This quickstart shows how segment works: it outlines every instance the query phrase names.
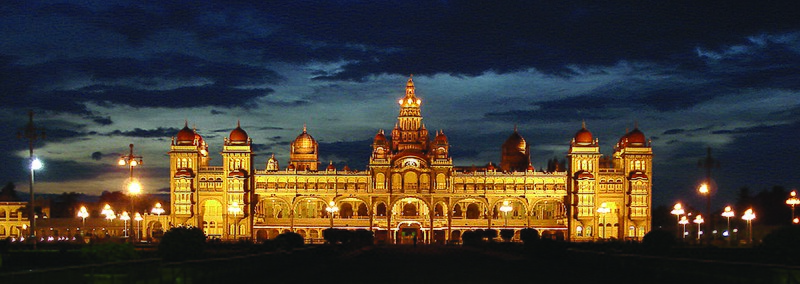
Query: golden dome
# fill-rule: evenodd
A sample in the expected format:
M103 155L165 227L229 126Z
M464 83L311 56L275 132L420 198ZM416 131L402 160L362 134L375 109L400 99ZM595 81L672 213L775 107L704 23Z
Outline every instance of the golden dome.
M522 152L524 153L527 149L527 144L524 138L520 135L515 127L514 131L507 139L503 144L503 149L509 152L513 150L517 152Z
M296 154L310 154L314 153L317 143L313 137L307 133L306 127L304 124L303 132L299 135L296 138L292 143L293 151Z

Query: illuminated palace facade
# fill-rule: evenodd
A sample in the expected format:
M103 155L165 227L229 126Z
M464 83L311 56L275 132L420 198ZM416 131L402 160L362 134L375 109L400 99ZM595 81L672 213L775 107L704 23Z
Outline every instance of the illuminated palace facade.
M588 241L607 238L640 240L651 229L652 147L638 127L621 137L611 157L604 157L600 152L598 141L584 125L569 142L565 168L547 172L531 167L528 143L515 129L501 147L501 162L480 167L454 167L448 139L442 131L435 131L432 141L420 113L421 100L416 96L414 82L409 77L404 97L399 100L400 111L395 126L389 134L380 129L374 137L366 170L353 170L320 163L317 141L308 133L306 126L291 144L289 162L283 168L273 155L265 161L255 161L251 145L252 140L238 124L223 141L222 166L209 166L208 146L200 134L186 126L173 137L169 153L170 160L171 226L188 225L201 227L209 238L262 240L272 238L283 232L294 231L310 241L320 241L326 228L363 229L375 232L376 241L406 244L416 238L421 242L440 243L459 240L464 231L480 229L514 229L517 235L522 228L535 228L542 236L573 241Z

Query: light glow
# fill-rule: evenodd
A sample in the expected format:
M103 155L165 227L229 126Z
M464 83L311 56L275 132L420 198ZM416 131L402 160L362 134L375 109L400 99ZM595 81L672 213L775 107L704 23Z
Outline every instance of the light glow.
M34 158L31 162L31 169L34 170L39 170L43 168L43 163L38 158Z

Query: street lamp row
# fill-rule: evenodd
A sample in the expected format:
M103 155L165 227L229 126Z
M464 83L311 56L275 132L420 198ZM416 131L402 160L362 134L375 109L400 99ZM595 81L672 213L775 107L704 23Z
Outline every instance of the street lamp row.
M676 218L679 225L683 225L683 237L685 240L686 232L686 226L689 222L684 209L681 203L676 203L673 207L671 214L676 215ZM746 210L742 218L743 220L747 221L749 238L749 242L752 243L752 225L751 221L756 217L752 208ZM720 216L727 218L727 228L726 232L730 233L730 218L735 217L735 214L731 206L726 206ZM701 215L697 215L693 221L694 223L698 224L697 240L700 240L702 233L701 224L705 223L705 221ZM692 215L689 212L688 215Z

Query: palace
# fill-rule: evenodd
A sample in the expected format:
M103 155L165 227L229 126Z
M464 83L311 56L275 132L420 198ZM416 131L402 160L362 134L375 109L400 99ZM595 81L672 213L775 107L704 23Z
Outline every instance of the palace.
M199 133L185 125L172 140L169 153L170 161L171 226L188 225L201 227L209 238L265 240L287 231L297 232L309 241L319 241L326 228L363 229L373 231L378 242L405 243L415 240L428 243L458 242L463 231L480 229L514 229L517 235L522 228L535 228L542 236L573 241L586 241L609 238L639 240L651 230L652 154L651 143L637 127L620 138L611 157L604 157L600 152L598 141L584 125L573 137L567 150L565 168L548 171L536 170L531 166L529 146L516 129L502 145L499 165L488 164L482 167L454 167L448 139L443 131L435 131L432 141L420 113L421 99L416 96L414 82L409 77L404 96L398 101L400 110L392 132L377 131L371 146L372 150L366 170L337 168L331 163L321 167L317 142L305 127L291 144L289 161L283 168L273 155L265 161L255 161L248 133L238 125L223 141L222 166L209 166L208 146Z

